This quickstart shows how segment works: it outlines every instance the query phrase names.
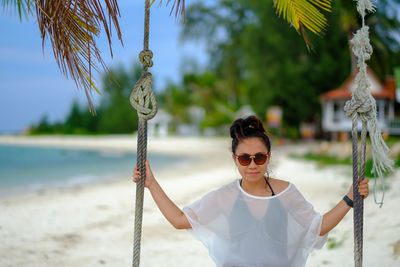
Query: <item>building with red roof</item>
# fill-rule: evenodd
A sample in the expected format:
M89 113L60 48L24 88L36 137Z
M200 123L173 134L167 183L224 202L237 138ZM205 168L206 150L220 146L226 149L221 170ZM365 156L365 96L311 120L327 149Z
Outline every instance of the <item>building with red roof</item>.
M326 92L320 96L322 107L322 128L324 132L333 134L333 135L345 132L350 132L352 127L351 119L347 118L344 109L346 101L350 100L352 91L355 90L356 85L355 80L357 72L353 72L343 83L339 88ZM371 86L370 90L372 95L376 101L378 121L382 131L388 132L390 134L400 134L400 127L392 127L395 116L395 78L387 78L383 84L371 69L367 69L367 76ZM361 122L359 126L361 129Z

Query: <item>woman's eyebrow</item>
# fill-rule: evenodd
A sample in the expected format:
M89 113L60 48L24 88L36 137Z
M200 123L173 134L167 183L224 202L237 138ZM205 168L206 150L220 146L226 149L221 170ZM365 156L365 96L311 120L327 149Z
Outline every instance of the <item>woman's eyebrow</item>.
M237 153L237 155L249 155L264 154L268 154L268 152L260 151L261 152L249 153L244 153L246 152L241 153Z

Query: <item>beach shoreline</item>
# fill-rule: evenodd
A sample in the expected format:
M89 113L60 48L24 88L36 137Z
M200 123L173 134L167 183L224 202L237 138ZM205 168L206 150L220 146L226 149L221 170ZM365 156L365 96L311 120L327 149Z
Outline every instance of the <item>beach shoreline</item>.
M116 177L116 180L67 188L62 188L15 196L0 198L0 266L126 266L131 264L132 256L135 186L128 177ZM234 167L229 149L230 140L226 138L166 137L168 138L150 138L148 145L149 152L196 157L196 161L188 165L157 171L156 176L159 182L167 193L181 208L191 203L210 191L237 178L238 174ZM324 213L336 204L346 192L351 182L351 169L346 167L318 168L314 162L296 159L288 156L291 151L307 150L299 144L280 147L273 147L271 165L273 176L292 182L318 212ZM165 220L146 189L144 203L141 266L214 266L205 248L186 231L176 230ZM380 209L374 204L372 194L365 202L364 245L364 266L399 266L400 262L395 250L400 238L397 234L400 227L400 215L396 212L397 204L400 199L400 175L397 170L389 179L391 188L386 195L385 205ZM73 136L69 137L55 136L20 137L16 136L0 136L0 143L97 149L114 149L128 151L136 151L136 138L131 136ZM320 250L314 251L310 256L306 266L353 266L352 214L350 212L341 223L330 234L330 241Z
M0 135L0 144L8 144L30 146L39 146L65 148L78 149L113 150L124 152L136 152L137 148L137 135L97 135L93 136L79 135L39 135L35 136L15 135ZM147 141L147 151L150 152L171 154L188 155L208 153L210 150L214 151L216 146L229 151L229 140L225 137L202 137L180 136L171 136L169 137L149 137Z

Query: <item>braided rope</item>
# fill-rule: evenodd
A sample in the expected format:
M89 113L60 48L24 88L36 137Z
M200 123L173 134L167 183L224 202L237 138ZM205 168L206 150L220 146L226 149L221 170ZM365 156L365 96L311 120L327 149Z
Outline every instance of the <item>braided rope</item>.
M145 0L145 11L143 51L140 52L139 59L143 66L143 68L141 76L135 85L130 97L130 103L137 111L139 119L138 128L137 151L137 167L141 174L141 179L137 182L136 191L135 216L134 236L133 255L132 267L139 267L140 263L140 250L141 242L142 224L143 208L144 188L146 173L145 165L147 149L147 121L154 117L157 112L157 104L155 96L151 88L152 82L152 75L148 72L148 68L153 66L152 58L153 54L149 49L149 29L150 7L150 0Z
M144 193L145 173L145 166L147 147L147 122L141 119L139 122L138 134L137 161L138 170L141 172L142 176L137 183L136 190L136 197L135 218L134 235L133 258L133 262L132 266L137 267L140 265L140 256L141 238L142 226L143 204Z
M352 46L352 50L357 59L357 66L359 70L356 77L356 88L352 94L352 99L346 102L345 109L347 117L352 119L353 178L354 226L354 262L356 267L362 267L363 245L363 210L364 202L362 196L358 193L359 183L364 179L365 173L365 164L366 144L367 128L370 135L372 148L373 164L373 172L381 176L383 172L393 170L393 162L388 156L388 148L383 140L376 115L376 103L369 90L371 86L367 78L367 67L366 60L369 60L373 51L369 38L369 27L365 25L365 16L367 11L371 12L375 11L375 7L370 0L358 0L357 5L357 9L362 18L362 27L356 33L350 42ZM360 166L358 166L358 119L361 119L362 125L360 155Z

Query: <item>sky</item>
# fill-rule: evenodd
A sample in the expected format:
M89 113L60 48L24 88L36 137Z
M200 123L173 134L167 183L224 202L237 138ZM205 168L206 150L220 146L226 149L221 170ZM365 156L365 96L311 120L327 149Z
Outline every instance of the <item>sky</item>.
M54 59L50 41L46 41L43 49L39 31L35 17L20 21L18 14L9 10L0 8L0 134L9 133L17 133L27 128L31 124L37 122L46 114L50 122L62 120L66 117L74 99L78 99L81 103L86 103L86 98L83 90L78 90L73 80L63 76ZM174 16L170 16L171 6L159 6L156 1L151 10L150 25L150 47L154 55L153 59L154 65L150 70L155 78L154 90L162 90L168 81L179 82L183 70L181 63L183 59L193 59L203 66L207 61L204 43L188 42L184 44L179 40L180 29L183 25L181 20L176 20ZM103 59L108 67L122 65L126 68L130 68L142 49L143 37L144 1L130 0L118 0L121 13L120 24L124 45L119 42L115 31L112 45L114 57L110 57L108 43L102 35L97 42L102 54ZM93 74L101 90L101 75ZM94 103L99 102L100 96L93 90Z

